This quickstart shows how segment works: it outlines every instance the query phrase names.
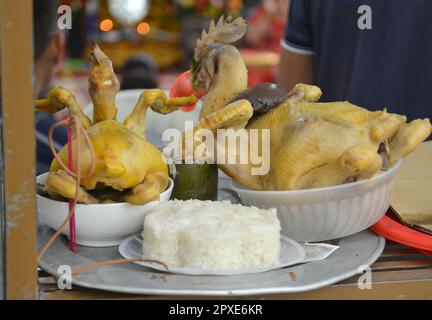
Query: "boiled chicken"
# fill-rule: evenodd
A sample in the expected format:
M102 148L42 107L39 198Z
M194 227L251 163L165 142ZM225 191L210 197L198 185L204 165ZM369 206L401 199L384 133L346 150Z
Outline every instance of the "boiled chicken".
M322 92L317 86L298 84L291 91L284 94L276 85L259 86L245 94L247 87L247 69L239 52L231 43L240 39L246 31L247 25L241 17L233 21L222 17L217 24L212 21L208 33L204 31L197 43L192 71L192 81L197 86L204 85L208 93L204 98L201 118L194 130L209 129L215 131L220 128L270 130L270 171L262 175L252 175L253 164L218 164L221 169L239 183L250 188L260 190L292 190L330 186L372 177L384 167L393 165L400 159L412 151L431 134L431 124L429 119L419 119L406 123L406 116L389 113L386 109L378 111L369 111L346 101L325 103L318 102ZM242 150L237 147L236 154L238 160L241 156ZM224 150L225 154L234 150Z
M168 99L164 92L158 89L148 90L142 93L131 114L121 123L116 120L117 108L114 100L119 89L119 83L112 68L111 62L96 44L92 49L89 82L89 91L94 105L93 122L86 116L70 91L61 87L51 89L46 100L36 101L36 110L53 113L66 108L86 130L94 150L95 169L92 175L82 179L77 201L85 204L105 202L124 201L136 205L141 205L153 200L158 200L160 193L166 189L168 182L168 169L160 150L145 139L146 110L150 107L153 111L164 114L176 111L178 107L196 102L195 96ZM58 161L54 159L51 165L48 179L45 188L48 194L54 198L74 198L76 190L76 184L74 178L62 169ZM76 150L77 142L76 131L71 142L74 151L80 153L81 176L85 177L89 172L91 161L91 152L82 137L80 141L80 149ZM63 163L68 164L68 152L66 144L59 152L59 157ZM91 189L101 196L97 198L90 193Z

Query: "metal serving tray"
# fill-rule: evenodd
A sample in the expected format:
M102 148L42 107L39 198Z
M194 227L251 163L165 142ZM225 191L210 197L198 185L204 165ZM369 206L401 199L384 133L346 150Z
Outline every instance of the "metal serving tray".
M285 268L262 273L237 276L200 276L178 275L155 271L135 264L129 264L113 266L107 266L74 276L71 284L83 287L123 293L161 295L192 295L201 296L250 295L301 292L316 289L333 284L353 276L362 270L358 268L371 265L382 253L385 243L384 239L368 231L364 231L355 235L331 242L341 247L325 260ZM78 246L78 254L74 254L69 251L67 239L63 236L55 241L44 256L40 263L40 267L54 276L58 277L58 269L60 265L69 265L72 269L99 262L121 258L117 247L95 248ZM46 226L38 226L38 245L39 251L53 234L53 230Z

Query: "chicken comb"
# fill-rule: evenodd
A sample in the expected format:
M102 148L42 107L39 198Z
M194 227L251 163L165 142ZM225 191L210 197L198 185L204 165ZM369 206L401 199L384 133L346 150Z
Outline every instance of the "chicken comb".
M199 61L200 59L202 49L214 43L222 43L226 44L235 42L242 38L245 34L247 30L247 23L243 18L239 17L232 21L231 15L226 18L222 15L216 24L213 19L211 22L208 31L203 30L201 36L197 41L196 48L195 47L194 57L196 61Z
M226 18L222 15L216 24L213 19L210 23L208 31L203 30L201 36L197 41L196 47L194 51L194 56L192 60L191 73L191 81L195 89L198 90L202 87L203 79L201 78L207 78L201 74L202 64L209 52L209 47L214 44L227 44L235 42L243 37L247 30L247 23L243 18L239 17L233 21L231 15Z

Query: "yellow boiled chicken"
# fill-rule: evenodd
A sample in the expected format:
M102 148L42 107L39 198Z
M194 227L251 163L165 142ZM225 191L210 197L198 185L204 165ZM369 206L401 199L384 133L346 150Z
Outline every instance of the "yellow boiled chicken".
M81 180L81 186L78 192L78 202L87 204L104 202L123 201L136 205L141 205L153 200L158 200L160 193L166 189L168 182L168 170L160 150L145 139L146 110L149 106L154 111L164 114L175 111L180 106L196 102L195 96L188 97L168 99L163 91L158 89L144 91L141 95L132 112L122 123L116 120L117 109L115 101L116 94L119 90L119 83L112 68L111 62L96 44L92 46L89 81L89 90L93 103L93 122L85 115L71 92L61 87L55 87L50 91L46 100L36 100L36 110L54 113L65 108L74 116L87 131L89 137L94 150L95 169L92 175ZM51 165L48 179L45 188L48 194L54 198L74 198L76 190L76 184L74 178L61 168L58 162L54 159ZM89 171L91 163L91 152L82 137L80 141L80 150L76 150L77 136L74 131L72 142L74 152L80 152L81 176L85 177ZM67 145L59 151L59 156L63 163L68 164ZM90 193L91 189L101 196L97 198Z
M192 79L195 85L204 85L208 93L204 98L200 120L194 129L245 128L249 131L253 129L270 129L270 171L263 175L252 175L252 164L218 164L221 169L239 183L250 188L260 190L290 190L330 186L371 177L382 169L384 160L390 166L412 151L431 134L431 125L429 119L418 119L408 123L405 116L389 113L385 110L372 112L347 102L320 103L321 90L315 86L299 84L288 93L281 95L281 89L274 85L258 88L258 93L244 94L247 87L247 70L243 60L237 49L229 44L240 39L246 31L247 25L241 17L233 21L222 17L217 24L212 21L208 32L203 31L202 37L197 42L192 71ZM256 108L255 104L264 104L264 111ZM242 151L237 148L236 152L238 160Z

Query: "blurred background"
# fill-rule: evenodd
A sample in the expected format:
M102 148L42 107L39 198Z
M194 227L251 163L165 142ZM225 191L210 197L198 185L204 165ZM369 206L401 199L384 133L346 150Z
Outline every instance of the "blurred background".
M242 16L248 20L249 28L247 36L238 44L249 70L249 85L261 82L275 82L280 46L279 42L282 37L287 15L289 0L247 0L128 0L65 0L58 3L72 6L72 29L65 32L66 42L65 58L56 70L55 76L48 87L55 85L61 85L70 89L76 94L79 102L84 105L90 101L87 90L88 55L91 42L95 41L110 58L119 77L123 89L160 87L168 90L179 73L189 69L195 44L203 29L207 28L211 19L218 19L220 15ZM42 91L41 96L46 94Z

